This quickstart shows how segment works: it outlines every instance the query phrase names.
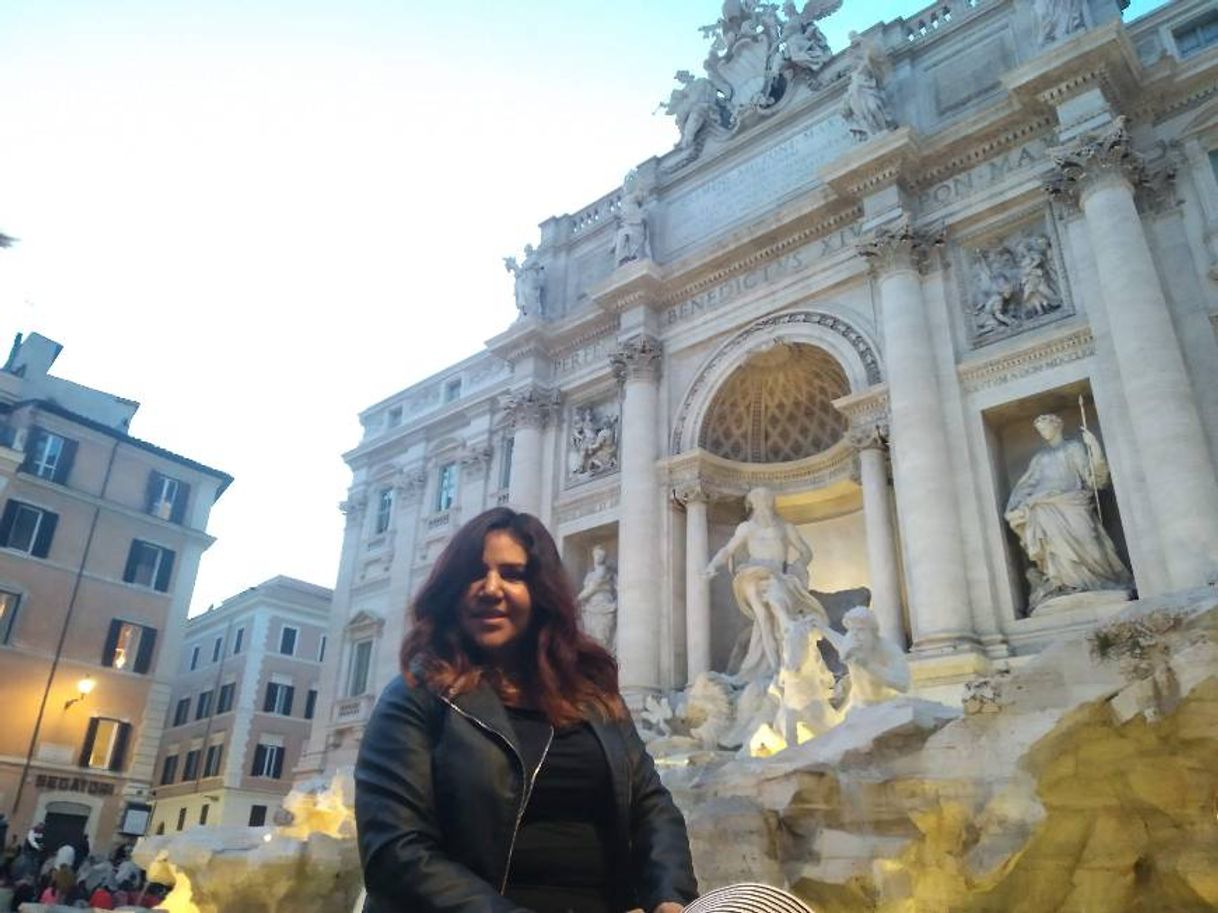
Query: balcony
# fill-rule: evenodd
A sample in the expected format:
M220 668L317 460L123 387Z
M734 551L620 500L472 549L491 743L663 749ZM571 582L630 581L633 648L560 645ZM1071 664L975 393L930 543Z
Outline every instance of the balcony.
M369 717L373 703L374 696L369 693L360 696L340 699L335 702L332 718L333 723L347 726L365 722Z

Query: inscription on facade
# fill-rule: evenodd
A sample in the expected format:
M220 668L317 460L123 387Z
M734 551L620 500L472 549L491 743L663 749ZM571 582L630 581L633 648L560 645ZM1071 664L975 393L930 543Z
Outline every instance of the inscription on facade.
M770 208L784 197L816 183L817 169L849 148L851 143L844 123L839 115L832 115L687 192L669 200L659 215L655 245L657 258L663 260L685 247L753 214Z
M967 198L996 184L1010 176L1044 159L1048 143L1045 139L1036 139L985 162L971 169L932 186L920 194L918 203L920 212L925 214Z
M83 793L91 795L113 795L116 787L110 782L93 780L75 777L65 777L40 774L35 777L35 788L54 789L71 792Z
M816 258L833 254L850 245L861 236L861 224L856 223L788 253L758 268L733 277L669 308L665 314L665 323L670 326L714 311L749 291L778 278L795 272L811 264Z
M615 342L615 336L605 336L566 354L553 362L553 373L556 377L566 375L590 364L596 363L604 366L607 362L608 353Z

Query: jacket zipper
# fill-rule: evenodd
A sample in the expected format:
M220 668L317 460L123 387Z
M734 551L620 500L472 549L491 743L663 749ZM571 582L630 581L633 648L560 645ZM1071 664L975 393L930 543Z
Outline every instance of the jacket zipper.
M535 782L553 741L554 731L551 725L550 733L537 766L525 785L516 818L504 866L504 871L499 892L502 896L505 893L510 872L511 859L519 829ZM444 702L459 714L502 741L519 764L523 776L526 770L523 759L510 740L503 733L459 707L448 698L440 697Z

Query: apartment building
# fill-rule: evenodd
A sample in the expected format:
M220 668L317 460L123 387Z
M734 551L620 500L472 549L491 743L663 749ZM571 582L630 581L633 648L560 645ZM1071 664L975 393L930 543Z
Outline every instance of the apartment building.
M318 679L327 655L327 638L332 590L279 575L234 596L187 622L156 768L155 806L151 828L157 834L203 825L260 825L268 822L291 785L292 770L299 759L317 709Z
M35 822L45 822L50 847L84 832L96 848L145 833L149 819L155 760L200 557L213 540L206 532L210 509L232 480L227 474L134 437L128 431L139 404L49 374L62 346L35 333L16 341L0 373L0 694L4 694L4 725L0 727L0 806L11 818L11 833L22 833Z

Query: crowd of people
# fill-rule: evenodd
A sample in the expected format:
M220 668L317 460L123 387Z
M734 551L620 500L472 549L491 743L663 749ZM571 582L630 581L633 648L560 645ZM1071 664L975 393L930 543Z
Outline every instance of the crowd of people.
M82 834L72 842L53 847L47 845L44 826L40 823L31 828L20 842L15 838L10 842L0 837L6 844L0 863L0 888L9 888L13 894L9 903L12 910L19 910L23 903L54 904L84 908L115 909L122 907L156 908L167 892L166 886L147 881L144 872L131 860L129 844L118 845L110 854L92 852L86 835ZM8 830L0 820L0 834Z

